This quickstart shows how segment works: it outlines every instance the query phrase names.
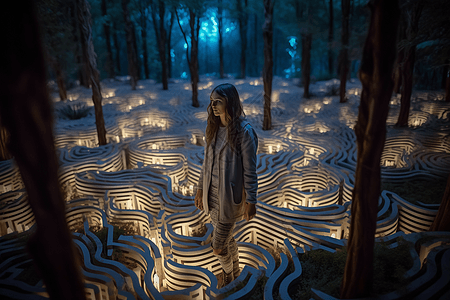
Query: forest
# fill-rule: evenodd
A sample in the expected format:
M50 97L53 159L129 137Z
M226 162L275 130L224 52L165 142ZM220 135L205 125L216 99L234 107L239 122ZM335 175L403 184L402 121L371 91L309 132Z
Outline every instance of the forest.
M198 81L199 74L220 77L231 76L235 78L256 77L262 76L264 61L263 25L265 21L264 2L254 0L212 1L186 0L89 0L93 44L101 79L132 75L133 80L152 79L162 83L163 89L169 89L169 78L193 78ZM353 0L320 0L282 0L273 2L272 33L273 75L288 78L301 78L303 83L340 77L343 71L348 78L357 77L364 41L368 27L369 15L367 1ZM396 83L395 92L399 93L403 80L407 91L413 86L417 89L441 89L446 87L449 69L450 45L450 25L448 21L449 3L444 0L400 0L401 19L397 42L398 51L395 75ZM50 76L57 84L61 100L65 100L66 90L78 84L89 86L86 63L82 50L84 41L80 36L81 26L76 10L76 1L38 0L38 14L42 24L42 33Z

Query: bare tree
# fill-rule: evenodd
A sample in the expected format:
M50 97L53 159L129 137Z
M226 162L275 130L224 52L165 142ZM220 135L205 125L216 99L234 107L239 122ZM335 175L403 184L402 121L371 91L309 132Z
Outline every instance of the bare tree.
M130 0L122 0L122 5L123 15L125 23L125 28L127 48L128 68L130 79L131 86L132 90L136 89L138 78L137 60L135 46L135 40L133 37L133 31L134 33L132 22L129 15L128 8L128 4Z
M400 111L396 125L397 126L408 126L409 113L410 109L410 104L412 92L414 68L416 52L416 44L414 41L419 29L419 21L425 4L423 0L419 0L415 1L408 1L406 9L403 9L402 17L405 18L405 24L404 29L406 33L406 40L404 41L403 58L400 69L402 78L402 84L400 106Z
M333 54L333 50L334 28L334 15L333 0L329 0L329 25L328 46L328 66L329 74L331 77L334 73Z
M170 12L170 19L168 28L167 43L167 63L168 77L171 78L172 78L172 61L171 46L172 30L175 18L175 12L174 14L175 9L172 5Z
M186 51L186 55L189 67L191 77L192 91L192 106L199 107L198 94L199 71L198 60L198 47L200 24L199 8L189 7L187 9L189 14L190 44L188 43L187 36L185 32L182 27L179 16L178 11L176 11L176 15L179 26L184 38L186 45L187 43Z
M75 249L65 218L65 204L60 191L58 179L58 164L54 142L52 109L46 85L46 73L39 27L35 11L35 1L26 0L9 2L8 9L0 10L0 33L4 43L0 51L1 66L0 73L0 118L5 129L10 135L10 150L16 161L28 194L28 200L34 215L37 226L28 243L28 249L42 277L48 293L51 299L85 299L85 295L78 255Z
M340 103L343 103L347 101L346 96L346 83L349 71L348 46L349 48L349 28L350 6L350 0L341 0L342 12L342 29L341 40L342 44L339 59L339 65L340 87Z
M167 32L165 28L165 6L164 1L158 0L158 6L154 1L152 4L152 17L158 49L159 54L160 58L161 66L163 90L168 90L168 72L166 56ZM158 11L159 15L156 15ZM159 18L159 24L157 23Z
M237 0L238 19L239 27L239 34L241 43L240 64L240 69L239 78L246 78L246 58L247 38L247 25L248 19L247 8L248 4L247 0L245 0L244 5L244 7L242 7L242 0Z
M221 79L224 78L224 61L223 57L224 53L223 46L223 0L219 0L218 7L218 24L219 44L219 76Z
M107 11L107 0L102 0L101 5L102 14L103 20L103 26L107 51L107 64L106 64L109 77L114 79L115 75L114 66L112 51L111 44L110 23L109 17Z
M264 9L265 21L263 27L264 53L264 66L263 71L264 93L264 109L263 130L269 130L272 128L271 117L271 96L272 90L273 68L273 55L272 51L273 41L273 20L274 0L264 0Z
M348 251L341 291L341 299L368 297L372 287L374 238L376 227L378 201L380 193L380 161L385 141L386 131L386 121L393 88L392 72L396 54L396 44L399 13L398 0L373 0L368 4L372 11L370 25L363 51L363 55L359 75L363 86L357 123L355 129L357 140L357 163L351 209L351 222L348 243Z
M82 49L83 55L88 64L90 77L90 81L92 88L93 95L92 98L94 104L98 141L99 145L107 145L106 136L106 132L102 108L102 98L99 74L96 64L96 55L94 49L92 38L91 17L89 10L89 3L85 0L76 0L77 4L77 12L81 30L81 39L85 42L82 44L86 47Z
M115 50L116 53L115 62L118 74L121 74L120 54L120 47L117 35L117 26L115 22L113 22L113 43Z
M145 0L139 0L139 10L140 16L139 20L141 29L142 49L143 56L144 74L145 78L149 80L149 72L150 74L148 63L148 59L147 38L147 32L148 8L147 1Z

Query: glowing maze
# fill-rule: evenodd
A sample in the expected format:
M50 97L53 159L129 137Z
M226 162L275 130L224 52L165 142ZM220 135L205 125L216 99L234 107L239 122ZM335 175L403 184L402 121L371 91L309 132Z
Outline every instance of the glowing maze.
M218 291L216 275L222 270L210 247L212 227L208 216L193 206L193 197L203 158L203 132L207 114L187 105L180 105L177 97L157 105L154 95L144 89L140 96L117 96L113 89L105 89L105 114L109 145L97 147L95 128L92 116L76 121L57 121L56 142L60 164L60 177L67 203L67 221L73 233L73 238L82 259L87 298L94 299L212 299L233 289L226 299L240 299L251 295L259 278L266 276L263 299L273 299L275 294L289 300L291 289L302 276L302 268L298 256L310 250L323 249L333 252L345 246L348 235L351 200L356 162L355 136L352 129L357 116L358 88L351 89L349 103L340 105L337 98L327 97L307 101L284 91L285 82L275 82L278 100L273 108L274 130L267 132L260 130L262 112L254 109L262 100L257 96L243 101L248 118L258 132L259 140L257 173L259 178L257 214L253 221L237 223L235 235L239 248L241 275L231 284ZM379 200L376 235L395 247L399 236L412 242L421 250L410 252L416 263L406 276L413 279L407 289L385 295L392 299L414 295L419 291L424 296L448 296L450 279L443 273L450 263L449 233L419 233L428 229L436 214L439 205L413 204L389 191L383 191ZM420 109L411 111L410 130L389 130L382 162L382 176L384 180L401 183L414 178L429 180L447 176L450 165L450 148L448 114L449 105L439 101L417 100ZM31 284L20 279L20 275L31 263L24 250L27 233L35 222L17 169L12 161L0 162L0 234L5 237L0 240L0 293L19 299L39 299L47 295L41 281ZM394 96L388 126L393 124L398 107ZM278 266L270 252L282 250ZM129 235L114 235L118 228L125 228ZM79 102L89 103L89 97L75 95ZM288 272L288 256L294 265L294 272ZM317 298L328 298L319 291L313 290ZM418 243L422 236L429 236L426 243ZM426 258L426 273L419 272ZM103 242L94 232L103 232Z

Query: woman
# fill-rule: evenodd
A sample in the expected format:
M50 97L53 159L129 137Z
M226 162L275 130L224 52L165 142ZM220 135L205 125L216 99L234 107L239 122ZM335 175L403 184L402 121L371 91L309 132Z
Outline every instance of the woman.
M205 156L198 184L198 188L194 204L200 209L210 214L213 226L212 245L214 255L218 258L223 270L223 282L218 287L224 287L239 275L239 257L237 245L232 233L236 222L244 218L249 222L256 214L257 177L256 170L256 154L258 143L257 135L249 122L245 120L243 110L237 90L233 85L226 83L215 87L210 96L210 103L207 108L208 116L206 134Z

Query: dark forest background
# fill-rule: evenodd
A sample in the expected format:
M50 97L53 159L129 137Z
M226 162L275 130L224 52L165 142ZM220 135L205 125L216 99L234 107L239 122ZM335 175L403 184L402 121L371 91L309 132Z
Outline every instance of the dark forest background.
M198 40L198 70L201 75L212 75L220 77L219 36L222 35L223 63L223 75L240 78L261 76L264 62L262 28L264 21L264 9L262 0L165 0L89 0L92 23L92 32L98 67L101 79L128 75L127 36L134 49L137 66L137 79L152 79L162 83L164 75L162 69L167 68L167 78L189 78L190 74L186 53L190 48L190 12L194 12L199 23ZM274 5L273 28L273 45L274 75L290 78L300 78L304 43L309 36L311 43L311 68L310 73L312 81L339 78L339 59L342 47L342 6L349 5L349 34L348 53L350 77L356 77L360 63L362 48L367 31L370 13L365 0L277 0ZM415 57L413 81L415 89L436 89L445 88L450 55L450 26L447 0L401 0L400 5L402 16L400 24L398 44L399 53L404 48L415 47ZM83 65L82 46L80 36L80 24L76 16L76 4L74 0L38 0L38 13L42 26L42 32L48 64L49 77L69 88L74 87L78 81L81 85L90 86ZM180 27L186 34L186 42Z

